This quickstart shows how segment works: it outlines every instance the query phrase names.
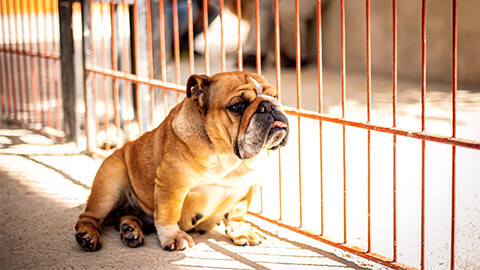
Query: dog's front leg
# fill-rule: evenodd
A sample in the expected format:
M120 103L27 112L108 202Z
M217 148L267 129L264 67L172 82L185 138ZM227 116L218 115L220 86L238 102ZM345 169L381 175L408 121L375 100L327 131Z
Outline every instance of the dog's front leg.
M190 186L181 184L177 178L174 182L169 179L164 178L160 179L158 177L155 181L154 201L155 205L154 219L158 237L162 248L169 251L176 250L182 250L186 247L186 243L191 248L194 244L192 237L180 229L178 225L181 215L182 205Z

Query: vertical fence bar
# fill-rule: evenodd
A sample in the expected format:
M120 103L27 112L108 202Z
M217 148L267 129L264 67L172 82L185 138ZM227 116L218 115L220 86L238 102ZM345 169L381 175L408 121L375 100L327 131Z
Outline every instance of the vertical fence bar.
M4 69L3 57L1 59L0 57L0 87L1 85L0 92L0 104L1 114L0 116L3 117L6 112L5 93L4 95L5 88L3 87L4 85L4 80L3 75L5 74ZM0 9L0 14L3 15L2 11ZM0 23L2 23L3 19L1 21L0 19ZM4 49L3 45L1 49ZM2 57L3 55L3 51L2 53L1 51ZM0 30L1 28L3 26L0 26Z
M178 13L177 0L173 0L172 2L173 16L173 24L174 52L175 74L175 82L176 84L180 84L180 53L179 34L179 30Z
M53 117L51 107L52 100L51 93L50 69L50 62L49 58L44 58L45 66L45 102L47 106L47 123L49 127L53 128ZM48 38L47 34L48 32L47 23L47 18L49 14L48 6L49 6L48 2L44 1L43 4L43 9L44 31L44 50L45 56L49 54Z
M165 23L164 6L164 2L165 1L161 0L159 2L159 35L160 47L161 69L161 78L162 82L167 80L167 75L166 71L167 67L166 62L166 51L165 28ZM167 102L168 104L167 95L167 91L164 89L162 89L163 110L166 117L167 113Z
M13 62L12 55L10 52L10 56L8 53L7 56L7 76L6 74L7 80L7 95L10 113L9 114L14 120L16 116L14 92L15 91L14 80L11 74L13 74ZM8 38L10 51L14 50L13 49L13 41L11 35L10 21L9 8L9 0L7 0L6 9L5 15L7 16L6 31L8 31Z
M263 212L264 207L263 200L263 188L260 184L259 188L260 194L259 198L260 196L260 210L259 214L262 214Z
M173 8L173 29L174 47L174 51L175 73L175 82L176 84L180 84L180 72L181 74L180 65L180 47L179 34L178 9L177 0L173 0L173 4L172 2ZM180 93L177 92L177 103L181 102L180 101Z
M0 63L0 106L2 115L0 116L3 116L3 114L7 113L5 98L4 78L3 75L7 73L4 70L5 65L3 59L4 61L4 57L6 48L6 42L4 36L4 29L3 31L4 19L5 15L3 12L3 5L0 0L0 15L2 16L0 20L0 25L1 23L0 29L2 33L2 45L1 49L3 50L0 54L1 54Z
M13 52L15 51L14 48L14 42L17 42L13 39L12 30L12 16L10 13L11 9L10 4L10 0L7 0L7 8L8 20L9 22L8 27L10 46L11 51L10 54L10 67L11 89L11 99L13 111L13 119L17 120L17 111L16 92L19 87L17 86L16 85L15 73L14 68L14 61L15 57Z
M366 0L366 60L367 100L367 123L370 123L371 119L371 44L370 21L370 0ZM368 214L367 219L368 226L367 248L367 252L370 253L371 251L371 131L367 129L367 194L367 210Z
M15 58L16 59L15 63L16 63L17 70L18 86L17 90L19 95L19 114L20 116L18 120L20 121L24 120L24 113L23 106L24 108L23 89L21 83L21 76L22 72L20 62L20 43L23 42L24 35L23 31L19 31L18 26L18 20L17 13L21 13L17 9L17 1L13 1L13 11L12 11L14 15L14 25L16 40L16 52L18 53ZM23 86L26 90L26 85L24 80L23 85ZM20 33L21 35L22 41L20 41Z
M0 29L2 32L2 47L1 45L2 52L0 52L1 56L0 61L0 107L2 115L0 115L0 117L3 117L6 112L5 93L4 82L3 75L7 73L5 72L4 71L4 64L3 57L5 53L5 45L6 41L3 37L4 32L3 29L3 23L5 15L4 16L2 5L0 2L0 13L1 17L0 22Z
M9 118L12 114L12 102L11 98L10 81L10 76L7 74L11 74L10 70L9 69L8 57L8 53L4 53L3 56L4 61L5 65L5 76L6 90L5 88L6 94L6 111L8 115ZM6 22L2 24L2 38L4 45L4 49L7 50L7 36L6 31L7 33L9 23L8 22L9 18L8 13L8 6L4 12L4 8L3 1L0 1L1 9L2 13L6 18L4 21ZM9 38L8 42L11 43L10 38ZM11 44L9 47L11 48Z
M19 65L18 60L19 46L18 41L19 43L19 34L17 30L16 12L15 8L16 4L15 5L16 0L13 0L13 6L9 6L9 12L12 11L9 21L11 22L10 29L10 34L14 33L14 38L12 35L12 44L11 42L12 49L11 53L12 77L13 82L15 86L12 90L12 95L15 114L14 119L20 122L21 110L21 104L19 104L19 96L21 92L22 87L19 74L20 70L18 67ZM17 69L16 71L14 70L15 66ZM11 0L7 0L8 3ZM12 32L15 31L15 33Z
M148 75L149 79L153 79L154 75L153 68L153 59L152 30L151 9L150 0L145 0L146 12L146 20L147 42L147 47L148 69ZM154 111L155 95L154 91L153 86L149 85L150 105L150 129L154 129ZM175 15L176 0L174 0L174 13Z
M22 80L22 74L25 78L25 65L22 70L21 66L25 63L26 56L25 49L25 41L24 43L26 33L23 27L22 17L23 9L23 2L19 2L20 6L16 5L14 0L15 25L15 31L17 32L17 36L21 35L21 39L17 37L17 51L19 54L17 58L18 77L19 81L23 81L23 87L19 88L20 100L20 107L21 119L23 123L28 122L28 115L26 115L26 108L28 107L28 103L26 101L27 91L28 87L27 80ZM21 58L23 58L23 62ZM17 22L20 21L20 23Z
M37 90L37 86L36 73L35 68L34 57L30 57L30 70L32 97L33 120L33 123L38 123L38 117ZM29 15L29 24L30 34L34 32L33 29L35 28L32 26L33 22L33 17L34 9L32 5L31 4L31 0L27 1L27 7ZM29 50L30 54L33 54L33 40L32 35L29 35Z
M422 27L421 36L422 47L421 76L421 131L425 133L425 109L426 87L426 0L422 0L422 16L421 23ZM421 255L420 268L423 269L425 268L425 140L422 140L422 165L421 188Z
M392 27L393 25L392 34L393 37L392 46L393 57L392 62L392 117L393 127L396 128L397 101L397 9L397 5L396 0L392 0ZM396 189L397 185L396 180L397 173L396 162L396 146L397 138L395 134L393 136L393 261L396 262L397 260L397 198Z
M23 80L25 96L25 104L20 104L21 110L23 110L23 106L25 106L26 112L26 118L22 117L27 123L31 123L30 109L29 105L30 105L28 77L28 61L27 57L28 51L27 53L26 34L24 20L24 14L28 12L28 3L25 8L25 2L20 2L20 9L18 10L20 19L20 31L16 28L17 36L21 31L22 38L21 42L22 44L22 48L20 51L20 44L17 43L17 52L22 53L23 55ZM21 98L20 96L21 101L19 102L23 103L23 98L22 89L20 90ZM19 81L21 78L22 72L18 72ZM16 13L17 11L16 6L14 0L14 7ZM28 35L30 39L31 31ZM20 40L16 41L20 43ZM17 68L20 70L20 67Z
M76 95L77 91L84 92L75 85L75 65L73 65L74 61L74 43L72 25L72 2L68 0L60 0L58 7L58 23L60 34L59 33L61 60L60 58L61 72L62 95L63 117L63 128L65 132L65 141L75 141L78 137L80 126L77 121L76 106ZM58 76L58 71L54 68L54 76ZM58 114L57 116L58 126L60 126L60 120ZM57 108L59 105L57 102Z
M85 112L85 122L87 149L91 154L97 147L95 137L97 131L96 126L96 117L94 89L95 85L95 73L91 72L84 72L84 88ZM84 71L90 65L94 64L94 55L95 55L93 43L92 22L92 8L93 0L88 1L84 1L81 6L82 10L83 41L83 57Z
M276 81L276 85L278 92L278 97L281 101L281 81L280 50L280 40L279 21L279 17L278 0L274 0L274 24L275 46L275 59ZM279 185L279 220L282 220L282 186L281 153L281 149L278 149L278 157L279 179L278 181Z
M93 18L95 14L93 9L94 7L93 0L89 0L90 12L89 11L90 27L91 34L90 38L91 44L90 43L91 51L90 49L91 57L91 63L92 65L96 65L96 55L95 40L95 36L93 33L92 29L94 24L93 23ZM99 123L96 106L97 108L97 85L96 74L92 72L92 84L93 112L93 118L95 122L95 128L92 134L96 134L99 130Z
M259 5L258 0L255 0L255 6L254 4L255 12L254 10L255 16L255 21L256 41L256 72L261 75L261 52L260 31L260 18ZM261 185L260 188L261 208L260 213L264 212L263 211L263 189Z
M341 76L342 108L342 118L346 117L345 116L346 91L346 64L345 41L345 30L344 7L344 0L340 0L340 4L341 34ZM346 203L346 154L345 143L346 139L345 132L346 134L345 125L342 125L343 143L343 214L344 244L347 242L347 226Z
M457 0L453 0L452 7L452 137L456 138L456 110L457 88ZM454 270L455 266L455 225L456 209L455 211L456 203L456 147L452 145L452 178L451 187L452 191L451 198L451 240L450 269Z
M24 57L24 61L23 66L24 64L24 70L23 75L24 73L25 92L26 106L27 119L27 123L31 123L32 122L30 109L30 88L28 84L29 79L28 78L28 58L25 54ZM23 33L24 33L22 41L22 48L24 53L27 54L26 33L29 31L25 31L25 20L26 22L25 16L28 16L28 9L27 9L24 1L21 2L21 7L20 11L21 15L20 22L21 20L21 28ZM29 38L30 40L30 37L31 33L28 33Z
M45 104L44 93L45 93L43 84L44 84L42 76L43 72L42 73L43 69L41 63L42 58L38 56L38 63L37 61L38 69L38 77L39 85L38 83L39 88L38 90L40 105L40 110L41 118L40 116L42 126L46 125L45 124ZM35 22L37 26L37 53L41 53L40 40L40 28L41 24L39 23L40 9L39 5L39 1L35 1L36 22ZM46 42L45 33L44 34L44 38L45 38L44 42Z
M189 54L189 72L190 74L194 74L195 69L194 68L194 53L193 32L193 17L192 4L192 0L187 0L188 18L188 34Z
M224 41L224 0L219 0L219 6L220 26L220 31L221 51L221 71L224 72L226 71L226 57Z
M0 2L0 13L1 17L0 22L0 29L2 33L2 47L1 45L2 52L0 52L1 56L0 61L0 108L2 115L0 115L0 117L4 117L3 116L6 112L5 96L4 91L5 90L4 86L4 82L3 75L7 73L5 72L4 71L4 64L3 59L5 48L6 41L3 37L4 32L3 29L3 23L5 15L4 15L2 6L4 5Z
M318 112L323 114L323 71L322 38L322 21L321 10L322 12L321 4L321 0L317 0L317 37L317 71L318 93ZM320 166L319 170L320 176L320 206L321 228L320 235L324 234L324 215L323 186L323 152L322 129L322 122L323 121L319 120L319 150Z
M12 79L12 94L14 113L14 119L19 121L21 113L19 106L21 105L17 101L17 95L21 90L21 84L19 79L18 81L18 73L15 77L15 67L17 67L17 73L19 72L18 65L18 55L14 52L18 52L18 32L16 31L15 8L14 10L15 5L15 1L13 1L13 7L11 6L9 5L10 1L8 0L7 1L8 10L10 26L9 31L11 38L11 49L12 47L11 54L11 67L12 71L11 75ZM14 14L10 14L11 11ZM15 33L11 32L15 31ZM15 48L14 44L15 42Z
M135 32L134 37L137 43L136 52L137 54L134 60L136 69L135 75L144 78L149 78L149 64L148 53L149 55L147 38L149 34L146 27L147 15L147 5L146 0L136 0L136 11L137 11L134 25L137 32ZM149 117L150 105L149 98L151 102L149 88L152 85L147 82L137 82L136 86L138 98L136 102L142 105L138 108L142 110L142 116L137 119L142 122L142 131L139 136L150 130L150 124Z
M241 0L236 0L236 6L238 22L238 45L237 49L238 63L238 70L241 71L243 70L243 45L241 39L241 23L242 19L241 10Z
M125 109L126 114L125 123L126 137L126 141L129 141L131 139L130 132L130 112L129 107L131 95L130 94L131 87L130 82L124 80L124 85L125 85L124 89ZM128 55L127 50L129 41L124 35L122 42L123 42L122 47L123 45L122 56L122 70L127 73L129 73L130 67L129 69L127 65L128 61ZM125 0L122 0L122 14L123 18L121 19L125 20L128 16L128 6L125 2ZM130 34L131 36L131 31Z
M116 42L117 35L116 26L116 17L115 4L114 0L111 0L110 5L110 11L111 33L111 52L112 70L118 70L118 66ZM117 148L119 147L120 139L120 125L119 110L118 106L119 102L119 97L118 80L115 76L112 83L113 91L114 120L114 124L116 128L117 144ZM123 50L127 50L124 47Z
M6 88L7 110L9 118L13 116L14 117L13 111L13 107L11 93L10 76L11 72L9 65L9 58L10 58L8 53L4 54L5 63L5 67L6 73L5 72ZM8 4L6 7L3 5L3 1L0 2L2 6L2 11L6 18L5 20L4 29L2 29L4 43L5 45L5 49L11 48L11 39L9 38L9 34L6 33L11 31L8 30L9 25ZM10 43L7 48L7 37L8 39L8 43Z
M103 74L102 80L104 111L104 119L105 145L105 150L110 150L109 136L108 132L109 124L109 114L108 116L109 110L108 90L107 83L107 76ZM106 54L105 33L106 32L103 28L105 24L105 10L106 6L104 0L101 0L100 5L100 17L102 27L101 40L101 57L102 67L107 68Z
M140 71L139 54L139 48L140 44L139 42L138 11L138 7L137 0L134 0L133 7L133 20L134 34L133 32L134 38L134 47L135 71L137 75ZM143 121L142 98L141 93L140 86L137 82L136 87L136 91L137 121L139 129L139 134L142 134L144 129L143 126ZM163 1L164 0L160 1L162 7L163 9Z
M297 110L301 108L301 56L300 25L299 1L295 0L295 36L296 58L296 92L297 96L296 100L297 102L296 106ZM301 126L300 122L301 120L300 116L297 117L298 137L298 152L299 170L298 175L299 179L299 227L302 227L303 223L302 198L302 181L301 158Z
M58 66L58 60L54 58L53 63L53 79L54 87L55 109L55 129L59 130L61 129L60 116L60 100L59 89ZM57 48L57 29L55 26L55 20L54 18L56 13L59 17L59 10L57 5L57 1L51 0L51 11L52 17L51 21L52 41L52 55L56 55ZM75 111L75 107L70 107L71 110ZM73 91L73 89L70 90Z
M204 55L205 73L206 75L210 75L209 55L208 36L208 4L207 0L203 0L203 10L202 8L203 14L203 23L204 43Z
M255 0L255 22L256 42L256 72L261 75L261 42L260 23L260 15L259 0Z
M280 47L280 30L279 15L278 0L274 0L274 25L275 47L275 61L276 79L276 83L279 95L279 99L281 100L281 82L280 84L281 76L281 68Z
M15 60L15 67L17 68L16 73L17 87L15 91L15 97L16 95L15 101L17 108L17 120L21 123L23 119L23 96L22 91L23 93L23 87L21 77L20 54L21 54L20 45L20 37L21 33L18 30L17 12L16 1L13 1L12 12L13 19L12 17L14 28L13 26L13 31L15 31L15 49L13 52L12 56Z

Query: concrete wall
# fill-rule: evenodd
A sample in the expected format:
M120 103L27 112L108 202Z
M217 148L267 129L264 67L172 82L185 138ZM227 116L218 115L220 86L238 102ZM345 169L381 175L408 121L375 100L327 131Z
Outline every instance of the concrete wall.
M427 35L427 77L428 81L451 83L452 65L452 1L442 0L428 0L426 5ZM461 89L480 89L480 0L459 0L458 5L458 84ZM401 0L397 2L398 52L398 74L400 78L420 79L421 65L421 19L422 5L420 0ZM392 1L380 0L371 0L371 24L372 68L373 72L392 76ZM365 1L353 0L345 0L347 71L364 71L366 66L366 48ZM329 5L325 7L322 20L323 30L324 63L327 68L340 68L340 14L339 1L330 1Z

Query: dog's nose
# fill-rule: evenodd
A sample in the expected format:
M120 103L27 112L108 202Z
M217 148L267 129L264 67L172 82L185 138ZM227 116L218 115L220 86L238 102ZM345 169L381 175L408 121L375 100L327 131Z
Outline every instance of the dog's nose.
M257 111L259 113L269 113L273 111L274 110L274 106L271 102L265 101L264 101L258 106Z

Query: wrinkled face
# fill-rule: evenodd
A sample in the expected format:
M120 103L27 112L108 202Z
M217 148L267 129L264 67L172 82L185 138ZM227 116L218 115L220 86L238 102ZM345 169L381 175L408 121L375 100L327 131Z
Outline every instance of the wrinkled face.
M232 152L242 160L253 158L264 148L274 150L286 144L289 130L288 121L277 98L277 89L272 86L260 75L249 72L234 72L230 73L219 73L211 77L194 75L190 77L187 86L187 96L196 99L200 109L204 115L206 132L216 147L222 152Z

